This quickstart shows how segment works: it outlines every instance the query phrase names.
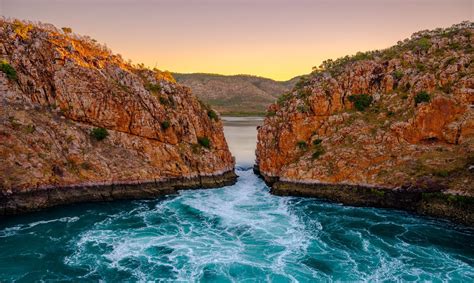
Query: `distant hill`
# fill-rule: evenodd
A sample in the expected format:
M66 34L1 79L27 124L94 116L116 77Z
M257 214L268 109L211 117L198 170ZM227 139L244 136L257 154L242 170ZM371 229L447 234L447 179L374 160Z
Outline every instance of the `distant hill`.
M201 100L210 105L224 115L263 115L267 106L276 101L278 96L291 90L299 77L286 81L275 81L271 79L248 75L237 75L227 76L223 75L199 73L187 74L173 73L173 75L180 84L190 87L195 95L197 95Z

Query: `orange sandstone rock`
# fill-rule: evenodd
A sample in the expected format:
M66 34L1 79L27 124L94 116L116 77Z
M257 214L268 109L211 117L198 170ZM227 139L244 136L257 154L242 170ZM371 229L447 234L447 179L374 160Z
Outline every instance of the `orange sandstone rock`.
M296 85L293 91L268 108L270 113L258 131L257 158L257 168L267 179L301 183L348 184L389 188L398 188L417 184L422 178L429 178L455 194L474 196L474 174L468 169L474 165L474 67L473 63L474 29L472 23L466 22L447 29L434 31L425 31L414 34L412 38L386 50L363 53L333 61L329 60ZM354 98L365 97L371 101L368 106L357 108ZM429 94L429 101L415 102L421 91ZM420 43L421 39L429 39L429 48Z
M166 180L181 177L196 178L233 172L234 162L225 140L221 121L208 118L207 109L188 89L177 84L169 73L132 65L89 37L65 33L50 25L34 24L24 38L16 34L9 20L0 20L0 57L16 70L16 78L10 78L0 70L0 195L8 195L48 187L78 186L82 184L118 184ZM104 140L99 141L90 136L92 128L106 128L109 134ZM198 137L207 137L210 141L210 148L199 146ZM227 174L227 180L234 180L235 176Z

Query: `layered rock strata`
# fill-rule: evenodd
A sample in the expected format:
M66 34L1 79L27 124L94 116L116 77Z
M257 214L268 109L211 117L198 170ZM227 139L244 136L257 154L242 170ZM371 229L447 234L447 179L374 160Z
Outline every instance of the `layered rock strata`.
M422 31L388 49L347 56L334 61L328 60L297 84L293 91L280 97L277 103L270 106L263 126L258 129L257 162L256 169L272 187L272 192L284 195L301 195L319 197L350 204L400 208L431 215L447 217L474 226L474 67L473 63L474 39L473 23L464 22L450 28L431 31Z
M203 104L186 88L177 84L169 73L130 64L91 38L72 34L69 29L60 30L50 25L2 19L0 24L0 215L11 214L70 202L150 197L175 192L178 188L215 187L235 182L234 161L224 137L222 123L214 111Z

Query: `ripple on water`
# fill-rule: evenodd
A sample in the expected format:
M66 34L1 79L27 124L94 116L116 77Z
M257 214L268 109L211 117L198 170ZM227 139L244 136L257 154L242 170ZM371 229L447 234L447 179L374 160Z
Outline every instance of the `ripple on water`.
M150 201L133 201L104 204L89 204L51 210L47 213L19 217L0 224L0 281L19 279L27 281L44 280L70 280L77 278L112 281L157 279L235 282L251 278L261 281L283 282L325 280L466 280L474 276L474 231L439 221L413 216L403 212L369 208L349 207L311 199L271 196L263 182L248 169L240 169L238 184L220 189L184 191L177 195Z

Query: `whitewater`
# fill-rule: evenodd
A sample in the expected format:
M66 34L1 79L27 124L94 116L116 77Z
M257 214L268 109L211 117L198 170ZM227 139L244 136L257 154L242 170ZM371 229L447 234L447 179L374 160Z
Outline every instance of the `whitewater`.
M236 155L238 182L234 185L217 189L183 191L178 194L151 200L144 200L81 204L56 208L2 220L0 224L0 281L76 280L87 281L132 281L269 282L367 281L471 281L474 276L474 230L445 221L413 215L409 213L394 210L354 207L307 198L272 196L268 187L251 170L255 145L255 127L262 121L257 118L226 118L225 132L232 152Z

